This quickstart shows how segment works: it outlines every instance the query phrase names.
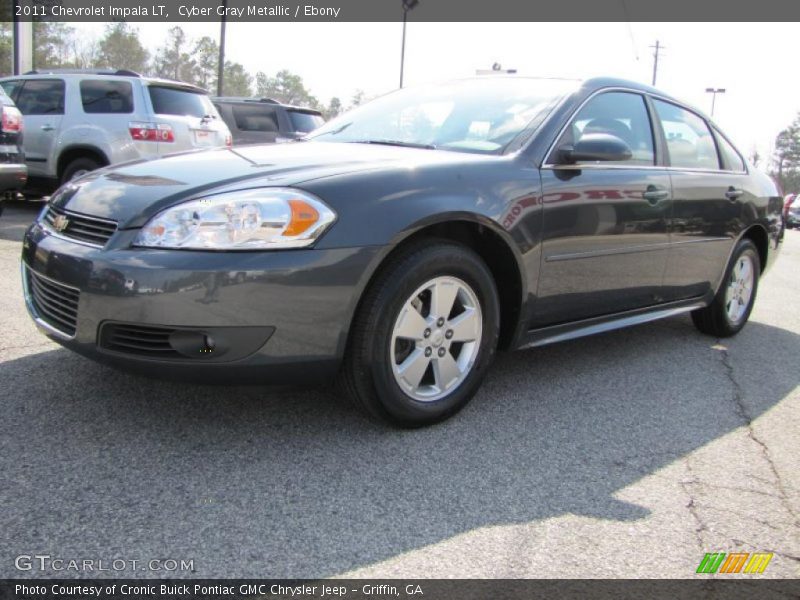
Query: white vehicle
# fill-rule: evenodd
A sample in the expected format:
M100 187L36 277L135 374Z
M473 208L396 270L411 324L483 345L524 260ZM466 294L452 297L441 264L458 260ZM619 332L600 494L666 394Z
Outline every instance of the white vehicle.
M28 188L47 193L65 182L98 168L131 160L157 157L174 152L194 149L230 146L232 141L230 131L218 113L205 90L182 82L145 77L131 71L73 70L54 70L46 72L32 71L24 75L1 78L0 84L22 112L25 125L24 147L29 176Z

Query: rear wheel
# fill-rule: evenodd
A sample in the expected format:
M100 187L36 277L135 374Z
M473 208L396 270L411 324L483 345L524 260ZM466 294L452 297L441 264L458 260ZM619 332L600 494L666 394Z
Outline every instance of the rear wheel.
M498 340L499 303L494 281L484 262L469 248L446 241L430 240L411 247L386 263L369 290L355 319L341 377L346 391L360 407L373 416L399 426L416 427L441 421L463 408L477 390L494 356Z
M62 175L61 182L62 185L72 180L82 176L91 171L98 169L101 165L93 159L83 157L71 161L66 167Z
M756 296L760 274L760 259L755 245L749 239L743 239L738 244L727 267L723 283L715 298L709 306L692 312L692 318L695 325L701 332L718 337L728 337L736 334L744 327L750 315Z

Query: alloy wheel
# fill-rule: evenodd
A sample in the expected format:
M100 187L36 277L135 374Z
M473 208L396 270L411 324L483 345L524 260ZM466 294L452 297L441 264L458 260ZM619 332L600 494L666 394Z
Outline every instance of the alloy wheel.
M466 282L452 276L439 276L420 286L406 301L400 311L392 330L390 355L393 374L398 385L409 397L422 402L435 401L449 394L465 381L472 369L479 351L482 334L482 311L476 293Z

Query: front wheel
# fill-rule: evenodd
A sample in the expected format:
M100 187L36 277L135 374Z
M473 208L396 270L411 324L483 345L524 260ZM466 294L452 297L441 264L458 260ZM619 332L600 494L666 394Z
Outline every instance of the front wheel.
M441 240L428 240L402 251L385 265L368 291L355 319L342 373L345 390L357 404L372 416L402 427L417 427L441 421L462 409L478 389L495 353L499 329L499 300L492 275L480 257L467 247Z
M760 258L755 245L749 239L742 239L736 247L726 270L723 283L711 304L707 307L695 311L691 314L694 324L701 332L718 337L728 337L736 334L744 327L751 313L756 296L760 274Z

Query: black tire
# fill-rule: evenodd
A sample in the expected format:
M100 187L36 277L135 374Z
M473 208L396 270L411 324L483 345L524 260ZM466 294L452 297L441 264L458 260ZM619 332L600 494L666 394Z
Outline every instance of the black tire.
M719 290L710 305L702 309L696 310L691 313L692 319L697 329L706 334L722 338L735 335L745 326L752 310L757 294L760 272L760 258L754 243L748 239L742 239L738 243L732 255ZM749 303L741 317L737 321L732 321L728 314L726 303L726 293L735 266L742 256L749 257L753 271L753 280Z
M60 182L62 185L70 181L78 175L85 171L92 171L98 169L101 165L95 160L90 158L82 157L74 160L67 165L62 175Z
M451 416L463 408L477 391L496 353L500 316L498 295L492 275L482 259L468 247L445 240L429 239L413 244L389 259L381 268L376 279L367 290L352 326L347 350L340 377L340 382L346 394L370 416L400 427L411 428L434 424ZM438 399L422 402L405 393L396 380L392 370L391 345L394 326L400 312L415 290L437 277L455 277L468 285L480 304L482 331L473 365L464 378L450 393Z

